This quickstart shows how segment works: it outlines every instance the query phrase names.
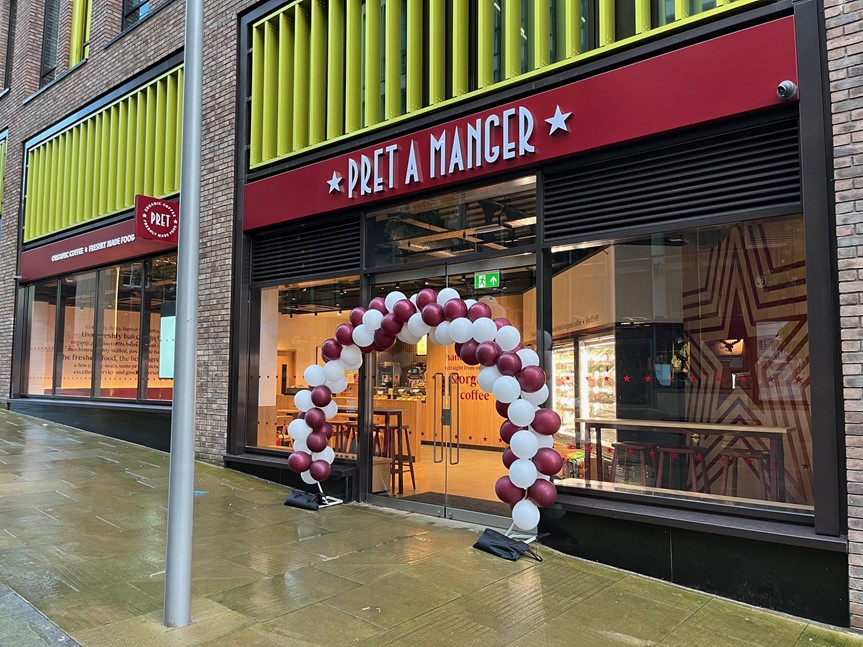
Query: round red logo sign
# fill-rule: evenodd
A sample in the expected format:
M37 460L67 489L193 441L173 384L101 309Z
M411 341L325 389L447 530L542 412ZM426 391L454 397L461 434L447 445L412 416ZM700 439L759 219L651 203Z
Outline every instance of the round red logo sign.
M145 205L142 211L142 215L143 225L146 230L154 239L163 240L171 239L177 232L179 223L178 219L178 215L174 207L169 203L162 201L154 201Z

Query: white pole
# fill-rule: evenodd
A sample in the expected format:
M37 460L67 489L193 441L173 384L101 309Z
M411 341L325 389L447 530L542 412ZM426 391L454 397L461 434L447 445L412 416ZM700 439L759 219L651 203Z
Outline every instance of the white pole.
M198 307L202 80L203 0L186 0L180 211L177 276L176 333L169 483L164 623L168 627L184 627L191 622L191 582L196 390L197 311Z

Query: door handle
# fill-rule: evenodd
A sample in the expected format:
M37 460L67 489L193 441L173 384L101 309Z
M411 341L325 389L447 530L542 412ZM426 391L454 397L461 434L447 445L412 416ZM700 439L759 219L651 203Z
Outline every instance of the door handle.
M457 465L460 461L460 377L458 373L450 373L450 410L451 414L450 423L450 436L449 461L450 465ZM453 446L455 449L455 457L453 460Z
M433 463L442 463L444 458L442 418L443 406L443 402L446 386L446 380L443 373L439 372L433 375L433 456ZM438 456L438 434L439 424L441 433L440 452L440 456ZM438 406L438 400L440 397L440 409ZM437 386L440 379L440 387Z

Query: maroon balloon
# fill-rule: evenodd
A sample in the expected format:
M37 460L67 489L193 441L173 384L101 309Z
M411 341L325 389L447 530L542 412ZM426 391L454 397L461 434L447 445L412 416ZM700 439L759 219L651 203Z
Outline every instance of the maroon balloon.
M327 361L336 360L341 356L343 345L333 338L326 340L322 345L321 350L323 358Z
M399 321L403 323L407 323L411 316L417 312L417 309L409 299L402 299L395 303L392 312Z
M495 318L494 321L498 329L499 329L505 326L509 326L512 325L510 321L506 318L502 317L498 318Z
M332 400L332 393L330 388L324 385L320 385L312 388L311 397L312 403L317 407L326 407Z
M312 452L321 452L327 447L327 437L323 433L316 431L308 435L306 439L306 444Z
M494 366L501 352L499 345L494 342L482 342L477 346L476 357L480 364L487 367Z
M356 307L351 310L349 315L349 319L350 323L354 326L358 326L362 324L362 318L366 311L366 309L362 307Z
M337 328L335 336L337 341L343 345L353 345L352 335L354 326L350 324L342 324ZM351 315L353 315L352 311Z
M326 421L317 431L325 436L328 440L332 438L334 430L331 424Z
M462 317L466 317L468 309L464 301L461 299L455 298L457 299L451 299L446 302L443 307L446 320L451 321Z
M511 466L518 458L513 452L510 448L506 448L502 455L502 460L505 467L509 469Z
M539 391L546 382L546 375L543 369L537 366L526 366L516 376L517 379L523 391L528 392L534 392Z
M525 490L514 485L508 476L502 476L496 481L494 488L496 494L501 501L512 504L516 503L525 497Z
M442 307L436 303L426 305L422 308L421 315L422 320L429 326L435 327L444 321L444 312Z
M374 342L373 344L366 346L361 346L359 347L362 353L366 354L383 349L376 348Z
M501 353L497 360L496 364L499 371L502 375L514 376L522 370L522 362L520 357L514 352L510 351L506 351Z
M305 419L306 412L302 412L302 411L297 414L297 418L303 420L301 419Z
M302 473L309 469L312 462L311 454L303 451L295 451L288 457L288 464L291 470L298 473Z
M326 415L320 408L311 408L306 413L304 420L309 427L316 430L320 428L326 421Z
M554 504L556 500L557 492L556 488L550 481L543 479L539 479L527 489L527 497L537 506L541 508L547 508Z
M325 460L316 460L311 463L309 469L310 473L313 478L318 481L324 481L329 478L331 471L330 465Z
M397 319L394 313L390 313L385 315L382 321L380 330L382 330L386 335L395 336L401 332L404 324Z
M374 336L374 345L380 350L386 350L392 347L395 343L396 337L388 334L381 329L375 331Z
M509 444L513 435L518 431L526 429L525 427L521 427L514 424L511 421L507 420L501 424L499 433L501 438L505 443Z
M504 418L508 418L508 413L509 403L504 403L496 400L495 404L496 410L499 415Z
M462 344L461 343L461 348L457 350L457 353L465 364L473 366L479 364L476 353L479 343L472 339Z
M550 436L558 432L561 426L561 417L552 409L543 408L536 411L534 421L530 424L537 433Z
M437 297L437 292L433 289L429 288L425 288L417 294L416 304L420 311L428 304L436 303Z
M468 310L467 317L472 322L480 318L490 318L492 313L490 306L486 302L478 301L472 305Z
M563 465L563 459L557 451L551 448L540 448L537 452L535 456L531 459L539 472L549 476L557 474L561 469Z
M384 297L374 297L369 304L369 309L375 309L385 315L388 311L386 307Z

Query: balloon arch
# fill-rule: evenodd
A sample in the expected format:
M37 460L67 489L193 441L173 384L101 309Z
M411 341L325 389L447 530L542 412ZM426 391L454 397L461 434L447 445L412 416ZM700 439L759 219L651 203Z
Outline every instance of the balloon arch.
M505 419L500 428L501 439L508 445L503 454L503 464L510 472L495 483L497 497L511 506L514 526L523 531L533 530L539 523L539 508L551 506L556 500L556 489L549 479L562 468L562 458L553 448L553 436L562 424L559 415L551 409L540 407L549 397L546 377L535 351L521 346L521 333L505 318L491 319L492 309L482 301L462 300L456 290L444 287L439 293L428 287L410 298L398 291L371 300L368 308L356 307L350 313L350 323L340 324L333 337L321 344L325 366L311 365L304 370L304 377L309 387L295 394L295 403L300 413L287 429L294 443L288 466L312 486L328 479L335 452L327 444L334 431L329 421L339 412L333 396L347 389L346 372L361 368L364 354L391 348L398 339L408 344L415 344L427 333L432 343L444 346L454 343L457 354L467 365L482 365L478 378L480 388L495 395L497 412Z

